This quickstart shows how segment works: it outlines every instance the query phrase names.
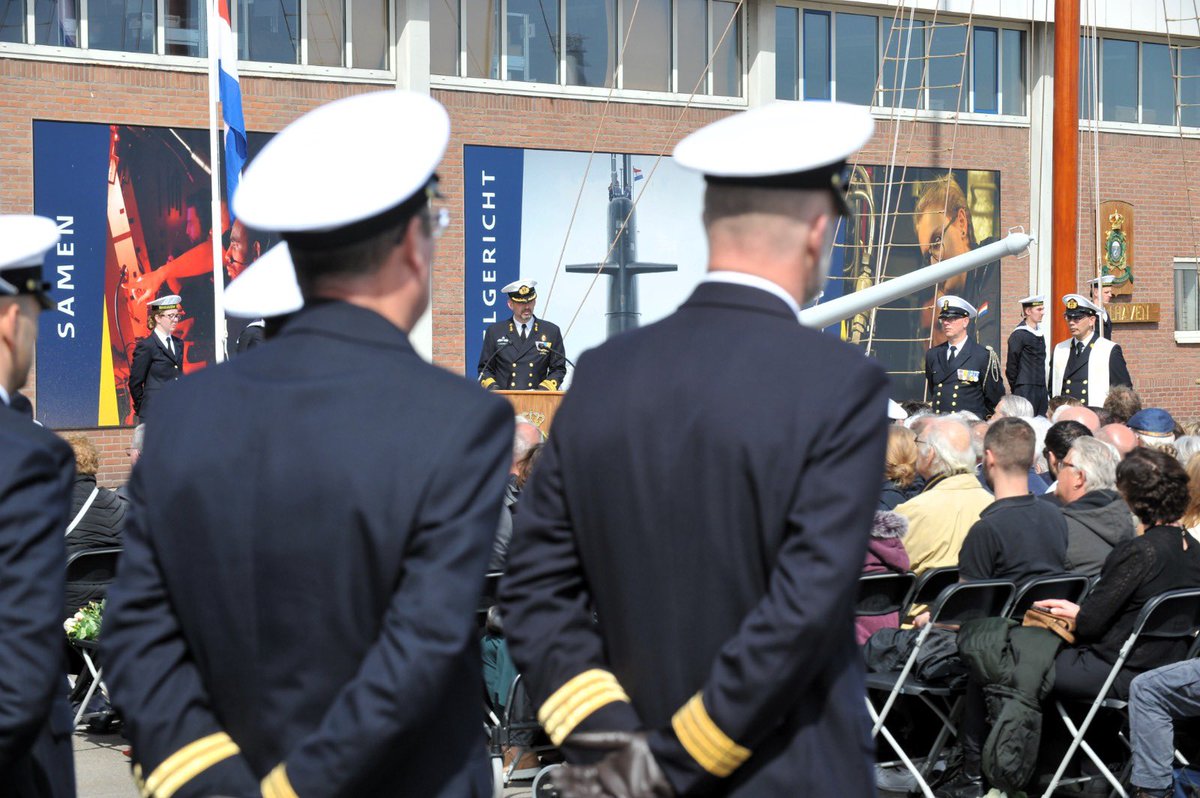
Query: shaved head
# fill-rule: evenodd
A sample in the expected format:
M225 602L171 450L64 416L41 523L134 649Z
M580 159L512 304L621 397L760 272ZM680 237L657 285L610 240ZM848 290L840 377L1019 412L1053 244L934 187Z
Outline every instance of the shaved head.
M1114 446L1123 457L1139 445L1138 437L1126 424L1114 423L1103 426L1095 433L1095 437Z
M1101 426L1099 418L1095 412L1084 406L1064 406L1055 413L1054 420L1056 423L1062 421L1076 421L1084 425L1094 434Z

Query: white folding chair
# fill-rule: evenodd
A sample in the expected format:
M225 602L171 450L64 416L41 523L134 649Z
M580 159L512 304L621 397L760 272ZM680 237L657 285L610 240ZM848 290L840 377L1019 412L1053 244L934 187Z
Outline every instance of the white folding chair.
M1077 725L1067 712L1061 700L1055 702L1057 712L1073 738L1042 798L1049 798L1058 786L1092 780L1092 776L1064 779L1063 775L1077 751L1082 750L1118 795L1128 798L1128 794L1117 777L1083 737L1101 708L1123 710L1128 702L1108 697L1114 682L1139 638L1170 639L1183 640L1193 638L1200 627L1200 589L1187 589L1167 592L1153 598L1144 605L1135 622L1133 630L1124 643L1098 694L1092 702L1082 722Z

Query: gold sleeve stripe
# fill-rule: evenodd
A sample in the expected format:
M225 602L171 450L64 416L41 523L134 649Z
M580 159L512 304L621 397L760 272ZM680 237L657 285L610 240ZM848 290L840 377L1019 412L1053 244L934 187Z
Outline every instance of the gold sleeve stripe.
M485 388L489 387L497 381L493 378L489 377L481 380L481 386Z
M575 676L556 691L539 709L538 719L555 745L560 745L577 726L597 710L610 703L621 701L628 703L630 699L612 673L601 669L592 669Z
M280 763L261 781L261 790L263 798L298 798L286 774L286 767L284 763Z
M697 693L672 717L672 727L684 748L700 766L713 775L722 778L728 777L750 757L751 751L739 745L726 735L712 720L704 706L701 694Z
M239 752L239 748L225 732L218 732L195 741L183 747L165 760L146 778L143 789L146 794L158 798L168 798L181 787L205 770Z
M540 385L545 387L549 390L553 391L558 390L558 384L556 380L549 379L541 381Z

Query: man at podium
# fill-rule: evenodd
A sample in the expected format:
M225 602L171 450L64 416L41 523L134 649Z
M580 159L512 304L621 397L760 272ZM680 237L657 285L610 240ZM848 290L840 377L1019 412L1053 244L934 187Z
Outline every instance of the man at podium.
M566 373L566 358L560 329L556 324L534 316L536 301L536 280L518 280L505 286L501 291L508 296L507 306L513 313L509 319L496 322L487 329L478 367L480 385L489 390L559 390Z

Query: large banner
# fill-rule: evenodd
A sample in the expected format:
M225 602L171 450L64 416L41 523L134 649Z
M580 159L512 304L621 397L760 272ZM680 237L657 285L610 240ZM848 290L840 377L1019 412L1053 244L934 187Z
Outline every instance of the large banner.
M173 293L182 296L184 317L174 333L184 340L184 369L187 374L216 361L210 176L208 134L205 130L39 121L34 123L34 213L56 219L64 238L45 263L46 278L52 281L57 310L42 314L37 356L37 403L39 420L51 428L129 425L135 421L128 388L129 366L137 340L148 335L147 302ZM222 259L226 284L273 243L236 222L231 226L222 202ZM229 320L228 343L230 350L244 322ZM269 136L250 134L250 155L262 148Z
M489 324L512 315L499 289L519 277L538 281L535 314L561 326L567 357L574 361L582 351L600 344L620 328L648 324L669 314L683 302L704 274L708 254L701 219L703 177L678 166L670 158L657 156L468 146L464 147L464 313L466 369L469 378L476 376L483 336Z
M842 295L974 249L1002 237L999 171L910 167L858 166L850 178L850 200L856 216L839 231L832 279L826 289L826 298ZM977 308L979 316L970 326L969 334L999 353L1001 337L1000 262L994 262L849 320L833 330L882 362L892 376L892 394L895 399L925 399L924 352L943 341L933 310L936 295L950 294L963 297ZM1019 319L1019 312L1013 308L1011 319Z

